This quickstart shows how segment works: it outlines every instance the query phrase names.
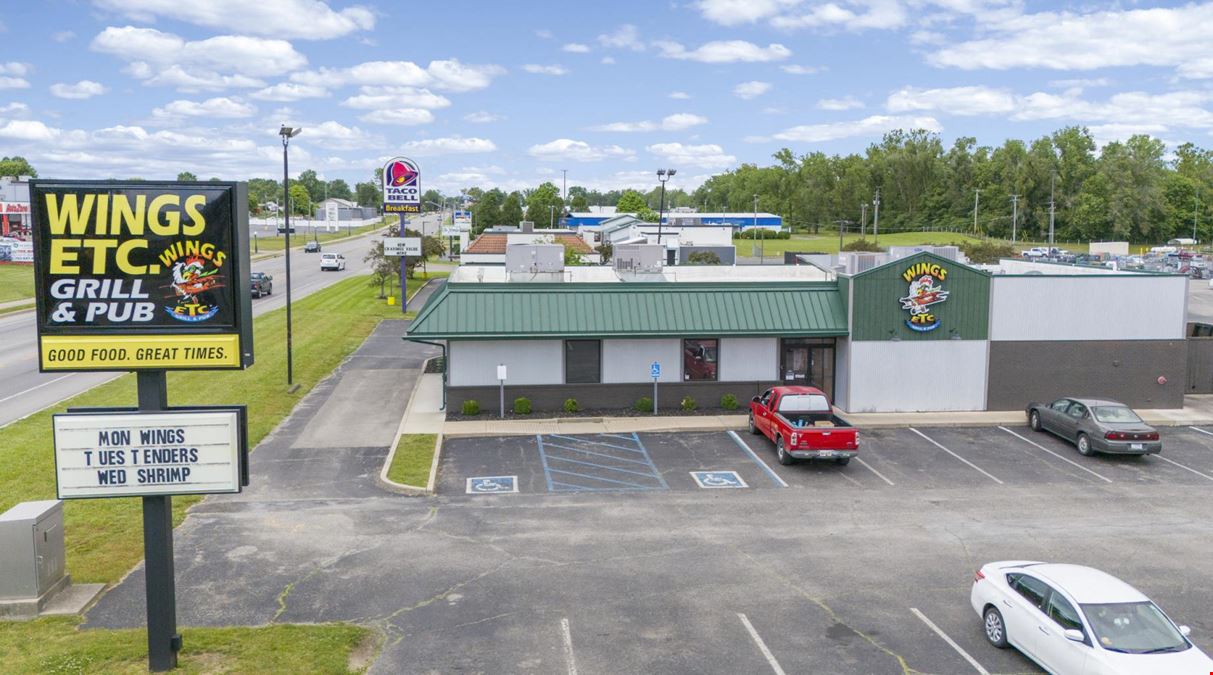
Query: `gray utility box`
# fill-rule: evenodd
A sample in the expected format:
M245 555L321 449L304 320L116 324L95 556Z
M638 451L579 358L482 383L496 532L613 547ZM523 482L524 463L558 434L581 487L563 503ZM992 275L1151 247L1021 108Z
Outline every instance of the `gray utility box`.
M57 500L20 503L0 515L0 615L7 613L27 613L30 608L35 615L52 595L70 583L70 579L65 574L65 551L62 502Z

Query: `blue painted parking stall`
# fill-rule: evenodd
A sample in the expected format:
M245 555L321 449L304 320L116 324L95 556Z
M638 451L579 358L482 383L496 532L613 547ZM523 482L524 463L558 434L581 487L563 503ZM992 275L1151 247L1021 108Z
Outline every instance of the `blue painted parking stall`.
M668 490L669 487L637 434L564 435L536 435L536 441L549 492L592 492Z

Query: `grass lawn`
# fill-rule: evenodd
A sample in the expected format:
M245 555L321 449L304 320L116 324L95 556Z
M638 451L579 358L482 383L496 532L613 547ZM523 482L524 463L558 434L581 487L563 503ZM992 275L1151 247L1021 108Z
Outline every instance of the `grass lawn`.
M0 264L0 302L6 302L34 298L33 266L29 264Z
M824 233L818 235L796 234L789 240L734 240L739 256L752 258L751 247L761 243L765 257L782 258L785 251L835 253L839 252L839 239L836 233L832 236ZM878 243L883 247L895 246L938 245L946 245L980 241L981 239L965 234L949 232L899 232L879 235ZM1074 252L1085 252L1088 248L1086 244L1070 243L1056 243L1057 247L1067 249ZM1044 244L1020 241L1014 245L1017 251ZM859 239L859 235L849 234L844 237L844 244Z
M347 229L343 227L333 232L317 230L314 238L322 244L337 239L371 232L387 226L386 220L358 227ZM284 249L285 235L276 235L271 237L257 237L256 248L257 252L280 251ZM309 228L295 224L292 236L292 249L300 248L308 241L313 240L313 234ZM250 251L254 250L252 241L250 241Z
M399 440L388 475L389 480L401 484L423 488L427 485L437 439L436 434L403 434Z
M375 652L375 635L370 629L346 624L320 624L316 625L277 625L254 628L194 628L185 630L183 649L179 656L179 673L337 673L360 672L370 663L357 663ZM7 622L0 626L0 669L7 673L73 674L78 673L147 673L146 634L142 629L118 630L79 630L77 617L51 617L28 622Z

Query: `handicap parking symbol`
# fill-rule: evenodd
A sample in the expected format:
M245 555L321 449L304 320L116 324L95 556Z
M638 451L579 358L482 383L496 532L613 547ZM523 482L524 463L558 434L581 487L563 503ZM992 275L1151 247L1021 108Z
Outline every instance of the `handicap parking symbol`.
M468 477L466 483L466 493L471 494L489 494L518 493L517 476L490 476L488 477Z
M736 471L691 471L691 475L700 488L709 489L740 488L747 488L748 486Z

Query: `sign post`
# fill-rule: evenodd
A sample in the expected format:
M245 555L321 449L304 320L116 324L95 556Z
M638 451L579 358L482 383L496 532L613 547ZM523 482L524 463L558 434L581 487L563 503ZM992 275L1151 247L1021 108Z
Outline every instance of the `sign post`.
M659 362L655 361L651 365L650 370L650 374L653 381L653 414L657 416L658 404L658 381L661 375L661 366Z
M497 367L497 378L499 381L499 404L500 418L504 419L505 408L504 385L507 374L507 366L503 364L499 364Z
M383 240L384 256L397 256L401 257L400 270L402 300L401 304L403 313L407 305L406 277L406 260L407 256L421 257L421 237L390 237ZM401 227L403 232L403 215Z

